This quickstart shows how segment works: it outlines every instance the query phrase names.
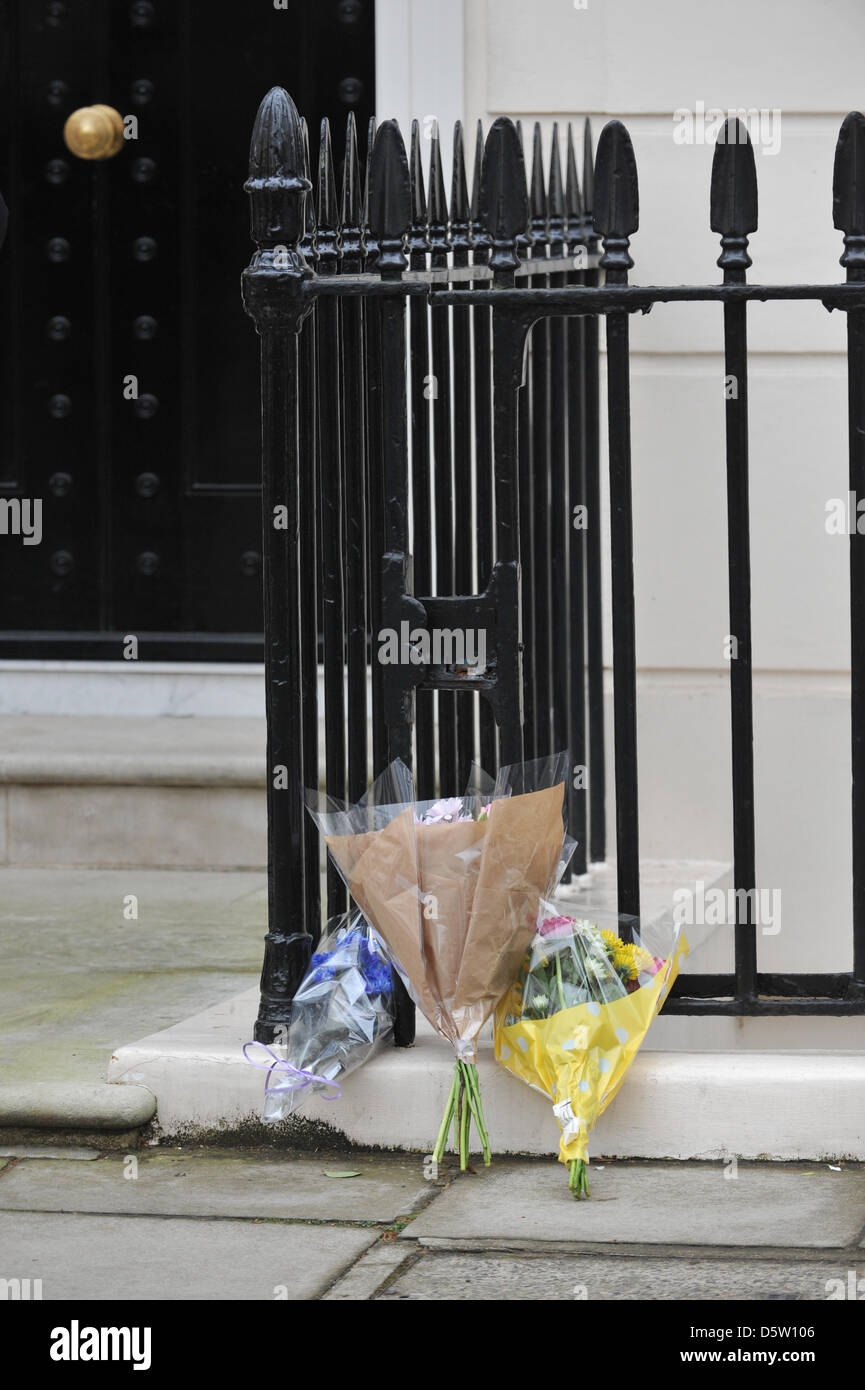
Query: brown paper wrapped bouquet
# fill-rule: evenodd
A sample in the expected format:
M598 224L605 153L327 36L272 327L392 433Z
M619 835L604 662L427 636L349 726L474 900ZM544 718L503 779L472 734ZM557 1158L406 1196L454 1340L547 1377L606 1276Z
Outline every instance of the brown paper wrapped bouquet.
M476 1067L478 1035L513 981L535 929L539 903L551 893L561 872L564 836L565 754L555 758L502 769L495 783L486 778L487 792L430 803L413 802L410 771L401 763L392 764L363 804L343 810L311 798L310 809L354 900L385 943L413 998L437 1033L451 1043L457 1056L454 1077L433 1158L442 1158L453 1119L462 1168L467 1162L470 1120L474 1119L487 1164L491 1158L483 1116Z

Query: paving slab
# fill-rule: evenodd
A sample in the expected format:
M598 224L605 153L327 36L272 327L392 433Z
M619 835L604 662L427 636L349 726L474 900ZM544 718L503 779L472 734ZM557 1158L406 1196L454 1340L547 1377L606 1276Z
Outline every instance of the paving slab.
M471 1301L607 1301L630 1300L670 1301L783 1300L827 1300L840 1279L845 1289L848 1284L848 1265L819 1263L808 1264L741 1260L630 1258L622 1255L536 1257L502 1254L426 1253L378 1295L378 1300Z
M3 1036L5 1080L21 1083L104 1083L112 1050L129 1039L166 1027L255 983L267 920L266 881L264 874L138 870L7 869L0 869L0 925L3 941L3 969L0 978L0 1032Z
M411 1250L398 1242L381 1240L372 1247L350 1268L340 1277L324 1296L324 1301L368 1301L374 1298L377 1291L401 1264L412 1258Z
M195 1300L310 1300L320 1295L377 1237L377 1233L357 1228L273 1224L242 1221L204 1221L104 1215L27 1214L0 1214L0 1240L5 1278L42 1279L42 1300Z
M610 1163L590 1170L591 1198L577 1202L569 1194L565 1167L557 1162L530 1164L495 1160L491 1169L461 1176L402 1235L406 1238L549 1241L828 1248L854 1244L865 1226L865 1170L861 1167L836 1171L805 1164L738 1164L736 1178L726 1177L730 1165Z
M431 1194L416 1160L373 1156L264 1159L258 1153L234 1156L137 1154L107 1156L95 1163L24 1160L0 1174L0 1210L89 1212L210 1217L280 1218L301 1220L390 1222L417 1209ZM358 1177L330 1178L324 1172L357 1171Z

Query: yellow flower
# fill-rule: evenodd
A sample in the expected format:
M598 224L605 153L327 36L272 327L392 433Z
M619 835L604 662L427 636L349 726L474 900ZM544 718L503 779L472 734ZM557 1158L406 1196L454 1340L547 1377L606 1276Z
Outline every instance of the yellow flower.
M638 972L647 971L651 968L654 962L654 958L651 952L643 948L637 948L635 956L635 960Z
M628 980L632 981L636 980L638 973L637 954L638 948L632 943L620 943L615 952L613 962L615 967L625 973Z

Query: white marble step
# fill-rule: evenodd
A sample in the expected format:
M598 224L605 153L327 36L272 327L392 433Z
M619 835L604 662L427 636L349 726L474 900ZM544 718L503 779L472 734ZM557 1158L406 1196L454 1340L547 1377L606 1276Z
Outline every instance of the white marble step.
M654 1024L619 1095L595 1127L592 1154L653 1158L865 1158L865 1110L850 1102L865 1086L860 1021L853 1019L768 1019L696 1018L662 1015ZM244 1061L241 1048L252 1038L259 993L255 987L164 1030L116 1049L107 1072L111 1082L147 1087L157 1098L156 1132L163 1141L189 1141L221 1135L225 1142L261 1142L267 1132L260 1122L264 1075ZM406 1050L384 1047L373 1060L343 1082L343 1097L330 1101L312 1098L280 1137L285 1143L319 1141L331 1130L354 1143L430 1152L451 1080L452 1051L419 1016L416 1046ZM548 1103L495 1063L489 1035L481 1041L479 1064L488 1126L496 1152L543 1154L555 1151L557 1130ZM728 883L728 866L688 861L649 861L641 866L645 920L650 925L668 914L676 889L701 880L707 888ZM614 907L615 871L594 869L588 881L558 898L564 910L601 918ZM717 963L706 957L686 962L686 968L713 969ZM722 936L723 951L731 951L731 941Z
M865 1089L865 1054L849 1051L803 1051L801 1023L798 1051L726 1051L658 1050L646 1041L620 1091L593 1131L590 1148L592 1156L719 1159L742 1158L865 1160L865 1111L851 1100ZM250 1040L259 999L255 988L173 1027L116 1050L109 1067L110 1081L149 1088L157 1097L156 1133L162 1141L191 1143L220 1134L227 1143L261 1143L265 1136L260 1120L264 1073L245 1062L241 1047ZM355 1144L431 1153L452 1077L453 1053L420 1018L416 1045L409 1049L383 1048L369 1063L344 1080L342 1097L328 1101L313 1098L282 1131L281 1141L303 1145L341 1136ZM494 1153L555 1154L559 1132L549 1102L495 1063L490 1038L482 1039L478 1063L487 1125ZM692 1020L662 1017L653 1025L653 1034L665 1023L687 1026Z

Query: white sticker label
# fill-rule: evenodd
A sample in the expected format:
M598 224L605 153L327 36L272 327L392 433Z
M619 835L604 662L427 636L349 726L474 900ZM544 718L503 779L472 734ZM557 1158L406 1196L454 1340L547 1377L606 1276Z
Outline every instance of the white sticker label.
M566 1143L578 1136L582 1122L580 1117L574 1115L571 1100L567 1099L554 1105L553 1110L563 1131L563 1137Z

